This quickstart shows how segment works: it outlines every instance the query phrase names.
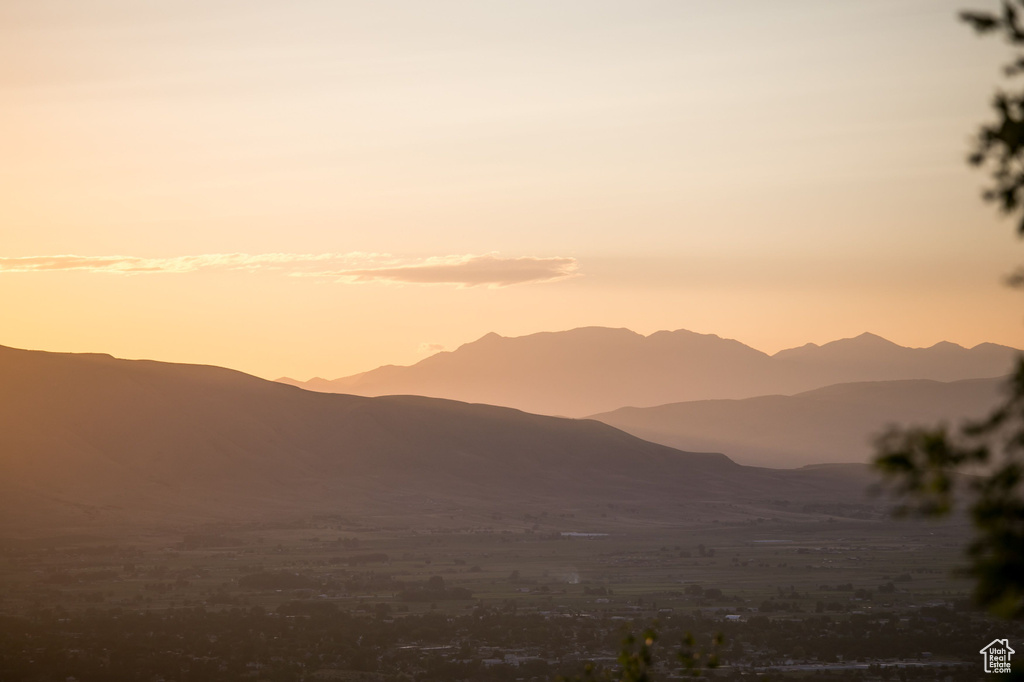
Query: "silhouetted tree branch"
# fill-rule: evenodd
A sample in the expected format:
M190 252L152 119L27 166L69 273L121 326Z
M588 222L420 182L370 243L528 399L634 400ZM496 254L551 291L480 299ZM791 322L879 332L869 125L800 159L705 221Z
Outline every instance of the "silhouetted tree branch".
M966 424L954 432L945 427L893 429L878 438L875 465L893 484L894 492L905 501L897 509L898 514L940 518L951 513L959 501L965 503L976 533L967 548L970 563L966 571L975 581L974 595L977 602L998 615L1009 618L1024 618L1024 435L1024 360L1018 360L1017 368L1007 387L1008 398L984 420Z
M992 175L994 185L983 192L985 201L996 202L1003 213L1012 214L1021 208L1021 194L1024 189L1024 159L1021 154L1024 149L1024 92L1012 92L998 91L993 100L993 107L998 119L993 123L982 125L978 133L974 150L968 157L970 164L978 166L989 164L993 166ZM969 11L961 13L961 19L972 26L979 34L1002 33L1009 43L1018 48L1024 46L1024 28L1021 24L1018 11L1009 0L1003 0L1001 14ZM1024 55L1016 55L1004 70L1009 78L1024 72ZM1024 236L1024 218L1018 225L1018 234Z
M958 503L965 504L976 533L967 548L969 564L966 572L975 580L974 594L977 601L995 614L1009 618L1024 618L1024 423L1024 361L1022 357L1006 387L1006 398L989 416L952 431L945 425L934 428L892 428L877 440L875 464L903 502L897 509L898 514L940 518L951 513ZM998 121L981 127L968 161L975 166L991 165L994 185L983 193L984 200L998 203L1000 211L1011 215L1021 210L1024 187L1024 91L1010 92L998 91L992 104ZM1024 48L1024 30L1017 7L1009 0L1003 0L1001 13L967 11L959 17L981 34L1000 33L1014 48ZM1010 78L1024 72L1024 55L1017 55L1004 69ZM1010 286L1024 287L1024 269L1020 269L1007 279ZM1024 216L1018 226L1018 236L1024 236ZM1023 9L1024 0L1017 0Z
M655 664L653 652L658 636L653 626L645 630L639 637L631 633L624 639L617 657L618 668L614 670L605 669L599 672L592 664L587 664L582 675L571 678L559 678L557 682L653 682L652 669ZM710 648L698 647L692 634L687 632L674 656L678 664L677 674L686 677L703 677L704 673L719 666L718 652L725 640L721 634L714 635Z

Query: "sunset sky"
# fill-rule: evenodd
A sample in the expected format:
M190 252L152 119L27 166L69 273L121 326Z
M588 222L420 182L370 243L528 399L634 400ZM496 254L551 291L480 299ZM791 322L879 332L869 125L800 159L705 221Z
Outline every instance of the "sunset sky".
M268 1L4 0L0 10L0 345L223 365L267 377L338 377L389 363L407 364L494 331L509 336L598 324L650 332L681 328L735 338L767 352L871 331L906 346L994 341L1024 348L1023 296L1000 281L1024 256L1013 225L978 200L987 177L963 161L1011 52L998 39L980 39L954 17L960 8L996 8L991 0L785 0L776 2L547 0Z

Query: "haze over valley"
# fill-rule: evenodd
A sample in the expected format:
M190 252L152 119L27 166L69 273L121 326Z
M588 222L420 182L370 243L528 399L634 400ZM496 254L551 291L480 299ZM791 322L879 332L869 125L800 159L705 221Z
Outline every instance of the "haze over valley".
M928 380L902 380L838 384L793 395L774 395L735 400L706 400L674 403L648 408L626 407L591 417L651 441L673 446L728 453L737 462L756 466L793 467L826 462L869 462L876 454L874 440L890 427L901 425L933 426L942 422L954 427L967 421L979 420L998 404L1007 389L1005 378L969 379L952 382Z
M715 682L974 682L1002 651L1024 646L1021 511L1024 506L1024 327L1020 314L1021 250L1009 246L1021 217L1022 0L939 0L724 2L213 0L198 2L3 0L0 4L0 682L664 682L693 674Z
M965 584L947 577L967 530L961 521L938 528L892 522L886 500L867 494L877 478L864 464L816 464L789 469L743 466L722 453L686 451L641 439L598 420L535 415L512 408L409 395L370 397L309 391L224 368L0 347L0 550L11 560L0 572L9 588L0 625L0 649L36 646L36 658L0 657L0 671L12 679L26 678L40 667L92 677L153 675L176 665L201 679L224 679L263 669L290 680L373 671L384 681L425 672L494 681L527 670L543 677L573 673L584 659L608 658L624 630L656 619L670 636L696 630L704 646L715 628L753 647L728 650L725 676L747 666L759 671L840 670L865 657L923 672L956 672L973 650L917 613L939 615L959 633L984 625L984 618L966 611ZM622 409L598 417L658 440L701 441L741 453L744 459L794 465L819 454L831 459L853 448L854 432L881 414L925 418L990 403L1000 379L914 380L840 384L800 394ZM864 614L864 601L908 617L909 633L887 634L888 646L869 652L843 633L847 621ZM778 630L776 645L803 659L778 662L756 642L765 623ZM946 647L942 659L919 659L911 633L922 633ZM802 624L804 612L816 620L819 636L809 650L800 626L774 623ZM50 605L63 615L60 629L52 629ZM579 642L557 644L570 626ZM268 641L255 647L246 633L261 633Z

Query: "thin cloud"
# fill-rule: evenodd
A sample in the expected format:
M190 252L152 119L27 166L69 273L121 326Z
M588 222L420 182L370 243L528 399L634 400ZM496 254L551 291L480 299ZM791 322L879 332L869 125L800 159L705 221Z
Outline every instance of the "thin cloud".
M300 254L282 253L260 254L205 254L167 258L146 258L134 256L89 256L65 255L18 257L0 257L0 273L30 273L71 271L131 275L164 273L176 274L210 270L229 271L271 271L293 276L331 278L343 283L366 282L397 282L415 284L453 284L464 287L482 286L497 287L554 281L577 275L578 265L574 258L547 258L531 257L503 258L495 254L436 257L415 261L378 253L353 252L349 253Z
M380 258L379 254L352 253L348 254L294 254L284 253L256 254L234 253L230 254L206 254L168 258L145 258L133 256L88 256L66 255L23 257L0 257L0 272L30 272L81 271L121 274L157 273L183 273L204 270L298 270L319 269L342 263L356 264Z
M397 266L350 270L336 273L343 281L362 282L380 281L419 284L454 284L465 287L483 286L502 287L520 284L557 281L578 275L578 263L574 258L558 257L543 258L534 257L503 258L493 254L474 256L456 256L428 259L422 263Z

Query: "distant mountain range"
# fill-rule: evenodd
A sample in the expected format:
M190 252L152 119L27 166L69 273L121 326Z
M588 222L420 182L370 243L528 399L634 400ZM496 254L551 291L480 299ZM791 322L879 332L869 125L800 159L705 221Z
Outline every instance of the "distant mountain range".
M873 454L872 440L890 424L931 426L943 421L952 425L985 416L998 400L1004 384L1004 379L975 379L948 383L926 380L912 380L839 384L791 396L775 395L736 400L711 400L683 402L647 408L624 408L592 417L645 439L674 447L724 452L737 462L755 466L791 467L830 462L868 462Z
M509 338L491 333L454 351L437 353L411 366L385 366L361 374L330 380L317 378L304 382L283 378L278 381L317 391L370 396L412 394L507 406L544 414L582 416L629 406L645 407L692 400L745 398L773 394L792 394L838 383L914 379L949 381L1007 375L1018 350L986 342L969 349L945 341L928 348L905 348L870 333L821 345L810 344L769 355L734 340L682 330L657 332L646 337L625 329L590 327L560 332L548 332Z
M684 452L644 441L600 422L537 416L512 409L419 397L370 398L310 392L217 367L120 360L106 355L49 353L0 347L0 532L9 533L44 528L88 528L121 524L185 524L215 521L269 521L319 514L422 520L437 516L487 519L491 510L521 514L548 508L606 510L610 501L634 504L666 519L692 513L691 503L745 501L768 498L828 501L860 499L866 475L820 468L792 472L742 467L722 455Z

